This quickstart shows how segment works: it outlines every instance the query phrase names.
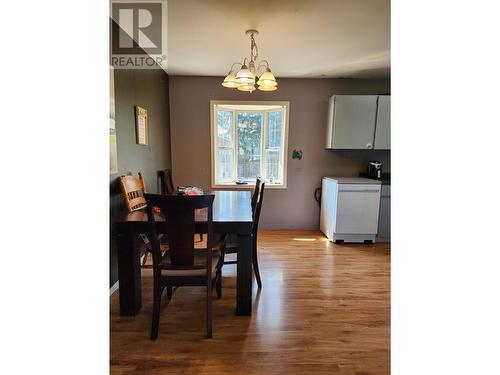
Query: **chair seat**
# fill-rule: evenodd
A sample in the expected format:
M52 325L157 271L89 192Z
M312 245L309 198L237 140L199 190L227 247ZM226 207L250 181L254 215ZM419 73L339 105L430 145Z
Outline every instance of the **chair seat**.
M206 268L201 269L174 270L170 269L161 269L161 275L164 276L205 276L207 272ZM208 249L194 249L194 266L206 266L207 257L206 253ZM217 250L218 251L212 251L212 276L215 277L216 271L220 264L221 256L221 252ZM168 250L163 256L162 261L160 264L160 268L170 266L171 264L170 256L170 252Z

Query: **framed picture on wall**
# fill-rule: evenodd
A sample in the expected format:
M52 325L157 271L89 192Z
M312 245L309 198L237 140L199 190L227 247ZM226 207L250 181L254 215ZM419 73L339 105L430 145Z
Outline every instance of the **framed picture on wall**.
M135 115L136 137L136 143L140 145L148 145L148 117L146 109L139 106L135 106Z

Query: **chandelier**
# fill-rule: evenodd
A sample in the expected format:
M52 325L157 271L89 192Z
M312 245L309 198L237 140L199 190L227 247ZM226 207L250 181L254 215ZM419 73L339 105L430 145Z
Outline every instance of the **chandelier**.
M252 92L257 89L256 88L255 84L257 84L257 88L262 91L273 91L277 90L277 82L269 67L269 63L265 60L263 60L257 64L258 50L254 37L254 35L258 35L258 31L252 29L246 31L246 35L250 35L251 47L249 58L245 57L242 64L238 62L233 63L228 74L223 81L222 86L230 88L236 88L241 91ZM239 64L240 68L235 75L234 66ZM259 70L265 67L265 71L259 76Z

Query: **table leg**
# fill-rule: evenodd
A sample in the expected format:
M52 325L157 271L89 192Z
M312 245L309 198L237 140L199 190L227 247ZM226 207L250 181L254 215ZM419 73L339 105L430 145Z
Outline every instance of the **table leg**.
M238 233L238 243L237 266L237 300L236 315L251 315L252 311L252 287L253 283L252 270L252 254L251 250L252 240L252 236L248 234L243 235Z
M119 286L120 308L120 315L125 316L134 316L138 314L142 306L141 280L140 253L135 245L136 239L134 235L130 234L120 234L118 237L118 266Z

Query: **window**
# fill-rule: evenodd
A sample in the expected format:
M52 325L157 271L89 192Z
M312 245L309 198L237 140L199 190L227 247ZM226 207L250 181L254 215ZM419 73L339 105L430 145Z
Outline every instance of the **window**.
M212 187L241 186L247 187L249 186L236 184L237 181L249 184L255 183L257 177L264 179L269 187L286 188L286 158L287 138L288 102L228 102L211 101L212 111Z

